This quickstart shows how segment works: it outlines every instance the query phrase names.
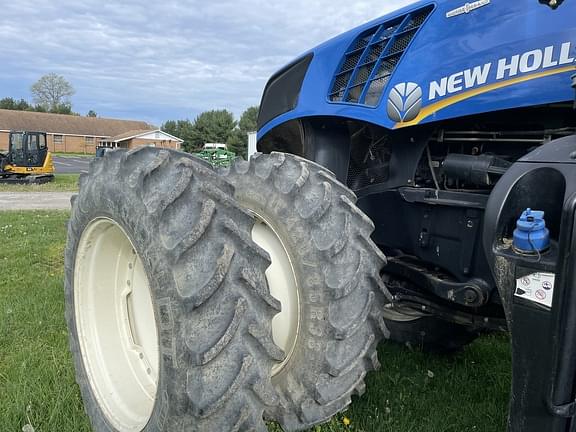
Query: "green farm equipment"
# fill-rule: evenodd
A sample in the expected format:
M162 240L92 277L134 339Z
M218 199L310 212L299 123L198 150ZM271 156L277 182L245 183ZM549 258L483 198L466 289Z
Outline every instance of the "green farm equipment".
M212 166L217 167L229 167L236 156L234 152L228 151L225 144L215 143L206 143L200 152L194 153L194 155L200 158L209 162Z

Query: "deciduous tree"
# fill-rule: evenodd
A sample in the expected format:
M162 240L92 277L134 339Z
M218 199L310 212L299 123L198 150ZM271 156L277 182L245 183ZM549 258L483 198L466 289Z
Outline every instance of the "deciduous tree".
M54 73L50 73L41 77L38 81L31 86L31 91L33 95L35 103L41 106L47 111L61 113L71 113L71 106L70 97L74 95L75 91L71 84L63 77Z

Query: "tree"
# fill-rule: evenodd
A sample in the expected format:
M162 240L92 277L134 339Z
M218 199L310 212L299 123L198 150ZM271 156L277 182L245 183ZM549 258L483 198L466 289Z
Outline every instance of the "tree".
M253 106L246 109L243 113L238 124L239 129L244 130L242 131L248 132L257 131L257 122L259 110L259 106Z
M30 87L36 104L41 106L47 111L61 113L71 113L71 106L70 97L74 95L75 91L71 84L61 76L54 73L42 76L42 77Z
M10 97L0 99L0 109L18 110L22 111L23 110L31 110L32 108L28 102L23 99L21 99L18 101Z
M63 103L56 106L50 109L49 110L48 112L52 113L61 114L74 115L78 116L79 114L78 113L74 113L71 108L71 104L67 103ZM42 107L42 104L38 106ZM40 109L36 109L37 112Z
M183 120L169 120L164 123L161 127L163 131L179 138L183 140L182 147L185 151L189 151L191 147L192 133L193 126L189 119Z
M70 103L63 103L56 106L50 109L47 109L46 106L39 104L33 105L29 104L26 100L22 99L17 101L11 97L7 97L0 100L0 109L16 110L21 111L25 111L48 112L53 113L73 115L77 115L76 113L72 112Z
M248 132L255 131L257 130L257 120L259 108L256 105L245 110L242 115L238 124L237 128L235 128L227 143L230 150L236 153L236 155L245 158L247 157L248 137Z
M192 152L200 150L205 143L227 143L232 135L236 124L232 113L226 110L214 110L205 112L197 116L193 123L191 133L190 146L185 150Z
M93 110L89 110L86 116L89 117L97 117L97 113Z

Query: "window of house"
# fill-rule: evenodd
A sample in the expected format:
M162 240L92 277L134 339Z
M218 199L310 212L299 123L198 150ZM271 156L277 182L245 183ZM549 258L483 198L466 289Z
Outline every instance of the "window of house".
M88 145L94 145L95 141L95 139L94 137L90 137L86 136L85 139L85 144Z
M59 145L63 144L63 135L54 135L53 137L54 145Z

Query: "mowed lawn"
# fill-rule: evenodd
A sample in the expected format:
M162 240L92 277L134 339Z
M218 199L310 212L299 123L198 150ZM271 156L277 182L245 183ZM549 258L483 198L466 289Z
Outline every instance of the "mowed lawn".
M42 184L33 184L29 185L25 184L0 184L0 192L66 192L64 191L72 192L78 190L78 184L79 174L55 174L54 180L50 182Z
M75 381L68 347L63 302L63 253L68 212L0 212L0 237L3 243L0 256L0 432L78 432L90 430ZM483 337L455 356L440 356L411 351L402 347L386 344L380 347L381 370L368 376L366 394L354 400L350 409L327 424L313 428L314 432L372 431L393 432L504 432L505 428L510 377L510 359L508 338L503 335L489 335ZM270 425L270 431L279 431L278 426Z

